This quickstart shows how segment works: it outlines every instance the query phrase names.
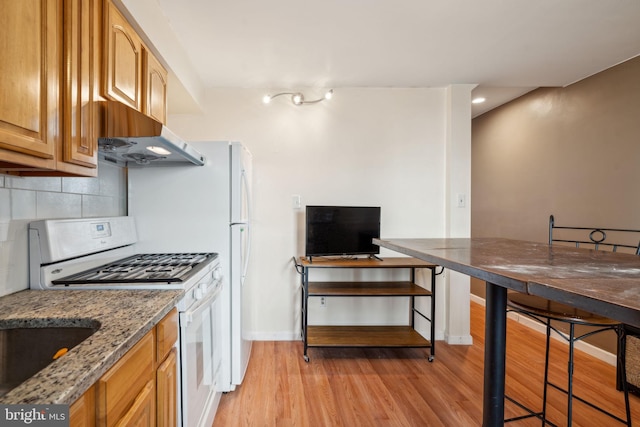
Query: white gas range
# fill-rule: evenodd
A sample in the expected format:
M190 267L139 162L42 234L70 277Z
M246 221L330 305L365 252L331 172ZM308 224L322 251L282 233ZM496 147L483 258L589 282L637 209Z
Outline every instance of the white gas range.
M217 383L222 363L221 332L222 327L221 308L222 269L217 253L136 253L137 234L134 219L130 217L96 218L35 221L29 224L29 254L30 288L39 290L116 289L182 289L185 293L177 305L180 320L179 351L180 404L178 426L211 426L221 394Z

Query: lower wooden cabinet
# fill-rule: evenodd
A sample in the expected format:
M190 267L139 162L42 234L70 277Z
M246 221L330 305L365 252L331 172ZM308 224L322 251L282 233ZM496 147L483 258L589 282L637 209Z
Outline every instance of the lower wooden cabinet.
M96 405L95 402L95 386L93 386L80 398L70 406L69 414L70 420L70 426L77 427L91 427L95 426Z
M155 424L155 391L154 380L150 380L136 397L131 407L116 424L117 427L153 427Z
M97 418L99 426L113 426L125 415L136 399L138 395L149 382L154 380L154 350L155 332L151 331L116 363L97 383Z
M70 427L150 426L175 427L177 423L177 351L174 346L178 335L177 310L174 309L164 318L132 348L80 398L70 406Z
M156 392L157 397L156 402L157 406L156 417L157 427L175 427L177 423L177 361L176 350L174 347L164 361L159 365L156 375L156 383L157 387Z

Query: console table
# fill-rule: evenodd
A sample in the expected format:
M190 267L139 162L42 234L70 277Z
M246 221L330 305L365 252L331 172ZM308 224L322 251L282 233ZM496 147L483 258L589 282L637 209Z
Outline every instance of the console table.
M483 409L483 426L504 426L505 355L506 345L506 298L508 289L539 296L608 317L640 328L640 257L634 255L514 240L494 238L446 238L442 239L374 239L375 244L486 281L486 308Z

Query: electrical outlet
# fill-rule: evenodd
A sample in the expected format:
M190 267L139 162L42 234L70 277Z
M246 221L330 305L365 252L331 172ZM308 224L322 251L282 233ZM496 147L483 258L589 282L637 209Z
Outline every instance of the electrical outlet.
M326 297L322 296L321 298L320 296L320 306L323 308L327 307L326 306L327 300L326 302Z

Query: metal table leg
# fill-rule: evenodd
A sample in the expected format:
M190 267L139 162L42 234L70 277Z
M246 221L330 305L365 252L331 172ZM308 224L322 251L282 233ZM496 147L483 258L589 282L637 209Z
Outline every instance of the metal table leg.
M506 339L506 311L507 289L486 281L485 341L484 373L483 416L483 427L504 426L505 365Z
M436 342L435 333L435 322L436 316L435 312L436 308L436 267L434 267L430 269L431 271L431 308L431 315L430 330L431 344L429 361L433 361L435 357L435 340Z
M309 362L308 351L308 337L307 333L308 323L308 269L303 267L302 280L303 306L303 320L302 318L303 326L302 324L303 343L304 349L303 354L303 358L305 362Z

